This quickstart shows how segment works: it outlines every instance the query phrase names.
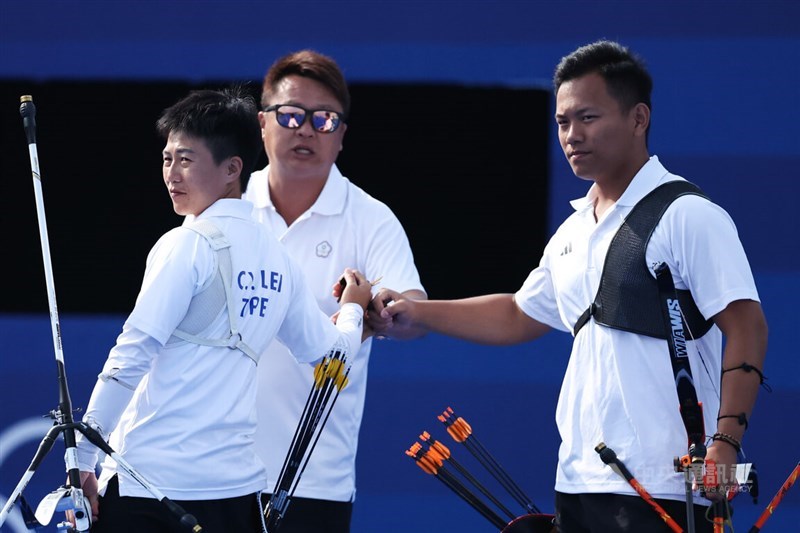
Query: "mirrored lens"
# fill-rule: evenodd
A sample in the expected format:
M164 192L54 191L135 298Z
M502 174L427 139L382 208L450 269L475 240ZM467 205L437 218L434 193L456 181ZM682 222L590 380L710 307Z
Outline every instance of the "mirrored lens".
M336 111L321 110L313 111L312 120L312 124L315 130L320 132L329 133L335 131L338 127L341 120L339 115Z
M306 119L306 112L302 108L286 105L281 105L276 110L276 119L279 124L280 125L286 128L295 129L300 127Z

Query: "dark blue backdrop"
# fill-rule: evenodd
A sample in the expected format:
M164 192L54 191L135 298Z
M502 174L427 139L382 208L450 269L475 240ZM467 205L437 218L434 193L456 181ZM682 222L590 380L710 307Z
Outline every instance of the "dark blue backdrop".
M734 217L752 263L771 329L767 371L775 392L761 395L747 440L747 450L760 468L763 495L758 506L740 501L735 522L739 530L749 527L799 459L800 366L793 343L794 311L800 295L800 257L793 205L800 194L797 97L800 84L800 3L789 0L765 1L648 2L528 1L246 2L176 1L5 1L0 4L0 79L54 79L177 80L259 79L275 57L293 49L312 47L336 57L351 82L452 82L477 85L546 86L558 59L579 45L603 37L620 40L645 56L656 81L651 146L668 168L699 184ZM353 532L430 530L493 531L486 522L402 454L424 429L443 439L468 464L466 451L449 442L435 416L449 404L470 421L477 434L543 509L552 509L551 492L557 441L552 415L570 341L566 335L554 334L539 342L514 348L487 348L433 336L410 344L383 342L376 345L359 457L359 490ZM10 494L44 432L40 424L26 428L14 424L49 411L56 404L55 368L47 316L1 316L0 325L0 441L0 496ZM122 323L123 316L62 317L65 352L75 405L84 406L95 376ZM551 145L551 228L568 214L567 200L582 194L587 186L572 176L556 144ZM27 491L33 504L63 480L62 448L57 447ZM765 531L796 531L800 518L800 489L794 488L768 523ZM3 531L15 531L11 519ZM17 444L12 433L28 444Z

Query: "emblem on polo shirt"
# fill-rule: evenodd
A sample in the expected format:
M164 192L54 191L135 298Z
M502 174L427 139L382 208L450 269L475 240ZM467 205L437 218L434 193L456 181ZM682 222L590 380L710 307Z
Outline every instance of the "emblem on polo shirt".
M316 255L323 258L328 257L332 250L332 247L330 243L326 241L321 241L316 247Z

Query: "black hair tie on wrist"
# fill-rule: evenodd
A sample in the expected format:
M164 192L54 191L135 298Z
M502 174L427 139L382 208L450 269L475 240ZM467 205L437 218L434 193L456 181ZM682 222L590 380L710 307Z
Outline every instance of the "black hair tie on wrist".
M742 370L748 373L751 372L755 372L758 376L760 380L760 385L768 392L772 392L771 387L765 383L766 378L762 372L756 367L745 362L738 366L731 368L727 369L723 369L722 373L723 375L727 372L738 370Z
M739 423L739 425L743 425L747 431L749 424L745 413L741 413L737 415L721 415L717 417L717 421L726 418L736 418Z

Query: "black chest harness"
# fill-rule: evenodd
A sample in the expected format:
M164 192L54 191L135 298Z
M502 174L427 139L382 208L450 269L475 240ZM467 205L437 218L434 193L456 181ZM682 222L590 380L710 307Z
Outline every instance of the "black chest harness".
M579 318L574 328L575 335L592 317L598 324L651 337L667 340L680 404L680 411L687 433L689 446L695 445L700 450L704 450L705 434L701 403L697 399L686 347L686 333L692 339L698 339L709 331L714 322L704 318L698 309L689 291L675 289L669 268L664 261L655 268L656 278L652 276L646 263L645 252L653 231L672 201L688 193L706 197L698 187L688 182L678 180L660 185L639 201L633 208L613 238L607 253L597 294L594 301Z

